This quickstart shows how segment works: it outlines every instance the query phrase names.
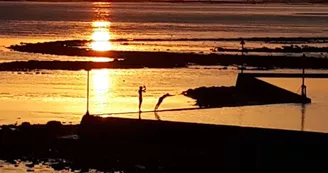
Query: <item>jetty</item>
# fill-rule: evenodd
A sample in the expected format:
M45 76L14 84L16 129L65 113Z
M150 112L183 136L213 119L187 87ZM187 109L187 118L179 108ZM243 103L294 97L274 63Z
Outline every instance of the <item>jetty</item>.
M269 101L270 100L277 103L311 103L311 99L307 97L306 90L305 81L306 75L315 77L319 77L319 75L326 75L324 74L316 74L310 75L305 73L304 68L302 72L298 74L296 73L259 73L239 73L237 80L236 87L243 91L252 95L257 95L265 98ZM291 77L297 77L302 78L302 84L301 86L302 90L301 95L298 94L279 87L266 82L257 78L263 77L286 78L286 76Z
M307 97L306 91L306 87L304 82L305 76L314 77L320 77L324 76L328 77L328 75L324 74L296 74L260 73L239 73L237 78L236 85L228 87L224 86L208 87L201 87L193 89L189 89L183 92L184 96L190 97L196 100L196 105L202 108L221 107L231 107L238 106L257 105L271 104L294 103L311 103L311 99ZM282 77L282 78L287 77L301 77L303 82L301 86L302 90L301 94L295 93L274 85L264 81L258 78L265 77L273 77L277 78Z
M328 73L304 73L306 74L298 73L243 73L244 76L247 76L259 78L304 78L328 78Z
M166 121L119 118L110 117L104 118L86 114L79 125L62 125L58 122L51 122L45 125L32 125L25 123L19 126L2 126L0 130L0 159L12 163L16 160L29 161L29 167L43 163L47 163L56 170L72 169L86 172L90 169L95 169L100 171L111 172L117 171L126 172L223 172L231 173L250 172L280 172L284 173L295 172L305 173L312 172L327 172L328 134L311 132L258 128L223 125L215 125Z

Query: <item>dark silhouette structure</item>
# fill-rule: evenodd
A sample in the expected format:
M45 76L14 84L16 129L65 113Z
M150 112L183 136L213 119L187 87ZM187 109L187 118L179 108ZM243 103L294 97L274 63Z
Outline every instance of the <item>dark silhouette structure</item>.
M88 172L90 168L109 173L115 171L138 173L150 173L203 172L213 172L236 173L252 172L287 173L295 172L300 173L322 173L327 172L328 134L321 133L247 127L176 122L152 120L122 119L113 117L103 118L91 115L83 117L80 125L63 125L59 122L53 121L49 122L45 125L32 125L27 122L19 126L7 125L0 128L0 159L10 163L16 164L15 160L29 161L28 167L47 162L46 158L50 158L49 166L59 171L69 168L74 171Z
M301 94L303 97L304 98L308 97L307 96L307 94L305 82L305 74L304 61L305 57L306 58L305 54L303 54L302 59L302 65L303 63L302 72L302 81L301 90Z
M139 97L139 112L141 112L141 108L143 99L143 92L146 92L146 86L140 86L138 91Z
M245 56L244 51L245 53L244 44L245 46L245 42L243 38L241 38L241 43L240 41L241 47L242 48L241 51L242 54L240 55ZM241 73L243 73L244 67L244 62L241 67Z
M238 76L236 86L224 87L226 86L216 87L202 87L194 89L189 89L181 94L190 97L196 100L196 104L201 108L218 107L228 107L237 106L256 105L270 104L285 103L311 103L311 99L305 96L300 95L271 84L256 78L259 77L299 77L303 74L287 74L279 73L281 74L269 73L240 73ZM312 74L313 77L319 77L321 74ZM310 77L312 75L306 74Z

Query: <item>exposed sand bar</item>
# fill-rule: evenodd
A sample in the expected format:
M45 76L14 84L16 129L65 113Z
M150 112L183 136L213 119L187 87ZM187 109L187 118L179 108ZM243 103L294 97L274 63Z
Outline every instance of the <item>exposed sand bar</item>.
M156 52L109 52L115 56L125 57L124 59L110 62L75 61L34 61L36 60L10 62L0 63L0 71L15 71L38 70L44 69L51 70L78 70L93 69L116 68L173 68L186 67L190 65L220 65L224 66L239 65L245 64L244 65L256 67L266 67L263 69L282 68L301 68L303 67L311 69L328 69L328 59L307 57L303 58L302 57L266 56L248 56L226 55L211 54L207 55L201 54L174 53Z
M189 65L221 65L225 66L236 65L243 65L258 67L264 67L268 69L275 68L303 68L301 67L316 69L328 69L328 59L322 58L287 56L271 56L249 55L245 56L237 55L215 54L177 53L175 52L159 52L137 51L95 51L84 47L90 41L86 40L72 40L70 41L61 41L38 43L23 43L19 45L13 45L9 47L9 49L22 52L37 53L57 55L75 56L104 57L112 58L117 60L110 62L96 62L64 61L38 61L18 62L4 63L0 64L0 70L17 70L24 69L28 70L39 69L50 69L73 70L100 68L168 68L185 67ZM247 38L244 40L261 41L281 41L324 42L328 40L328 38ZM118 39L115 41L126 41L123 39ZM144 41L141 39L136 39L133 41ZM233 38L229 40L237 40L237 38ZM179 39L185 41L189 39ZM221 39L225 41L230 39Z

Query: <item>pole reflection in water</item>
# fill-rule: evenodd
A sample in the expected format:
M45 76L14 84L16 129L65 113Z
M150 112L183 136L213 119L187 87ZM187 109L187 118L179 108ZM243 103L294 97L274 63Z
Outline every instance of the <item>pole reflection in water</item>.
M99 51L108 51L112 49L112 43L110 42L111 36L111 34L109 30L110 24L110 22L106 21L96 21L92 23L93 28L93 32L91 36L92 43L91 41L90 47L92 50Z
M306 109L306 105L305 104L301 104L301 131L304 131L305 115Z

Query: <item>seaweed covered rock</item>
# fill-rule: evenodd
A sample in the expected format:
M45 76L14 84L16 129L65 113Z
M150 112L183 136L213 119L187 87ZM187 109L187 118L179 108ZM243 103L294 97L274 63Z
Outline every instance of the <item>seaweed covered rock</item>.
M194 99L196 99L196 105L200 106L201 108L208 107L213 107L232 106L236 105L241 102L240 101L240 95L237 90L236 87L230 86L231 87L222 86L220 87L202 87L194 89L187 89L189 90L183 92L184 95L190 97Z

